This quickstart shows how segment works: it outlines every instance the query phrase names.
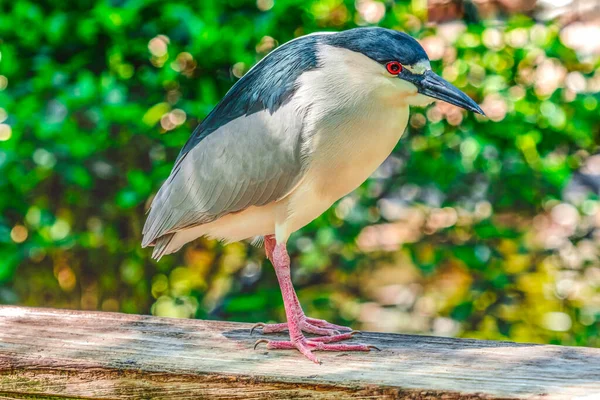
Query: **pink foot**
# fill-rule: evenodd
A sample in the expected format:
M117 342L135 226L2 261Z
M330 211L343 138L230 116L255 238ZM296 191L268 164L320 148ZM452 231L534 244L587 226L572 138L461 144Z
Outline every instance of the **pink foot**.
M326 321L317 319L309 318L302 315L298 324L300 329L305 332L324 336L333 336L345 331L352 331L351 328L330 323ZM262 333L265 334L281 332L288 330L288 323L269 324L257 323L251 330L251 335L256 328L262 328Z
M316 363L321 363L311 351L369 351L377 347L360 344L339 344L334 342L350 339L356 332L339 333L338 330L349 330L349 328L337 325L331 324L326 321L306 317L300 305L292 284L290 270L290 260L284 243L276 243L274 236L265 236L265 247L268 258L272 261L281 290L288 323L267 325L258 323L252 330L257 327L263 327L263 333L279 332L288 329L290 337L290 341L271 341L263 339L256 342L255 347L262 342L266 343L268 349L297 349L309 359ZM304 336L303 331L324 336L308 339Z
M369 351L372 349L381 350L375 346L360 344L340 344L336 342L352 338L356 332L350 332L333 336L329 336L307 339L303 337L296 341L273 341L261 339L256 342L254 348L256 348L261 343L266 343L267 349L273 350L278 349L290 350L297 349L310 360L319 364L321 363L317 357L311 351L335 351L339 352L352 351Z
M284 304L287 299L294 309L297 317L294 321L302 331L316 335L331 336L347 331L353 331L349 327L333 324L324 320L306 317L304 313L294 290L285 292L282 287L282 292L284 299ZM262 328L262 333L266 334L271 333L275 333L285 331L289 328L288 323L269 324L257 323L251 330L251 335L256 328ZM264 239L266 255L276 266L273 255L276 245L275 238L271 235L267 235Z

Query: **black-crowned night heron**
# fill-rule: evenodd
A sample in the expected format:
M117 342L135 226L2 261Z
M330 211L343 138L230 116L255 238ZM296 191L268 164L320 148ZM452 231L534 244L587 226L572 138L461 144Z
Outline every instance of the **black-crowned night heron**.
M482 110L474 101L432 71L427 54L417 41L405 33L381 28L359 28L336 33L317 33L295 39L275 49L239 80L197 128L181 151L170 175L153 200L143 231L143 246L154 246L153 258L158 259L181 248L185 244L202 236L233 242L255 237L264 237L266 254L274 266L282 293L287 319L284 324L260 324L264 333L289 330L290 341L265 341L269 349L297 349L314 362L319 362L311 350L336 351L369 351L370 345L335 343L351 337L350 329L305 316L292 285L286 243L290 234L306 225L330 207L333 203L359 186L390 154L405 130L409 117L409 106L425 106L438 99L481 114ZM322 336L307 339L302 331Z

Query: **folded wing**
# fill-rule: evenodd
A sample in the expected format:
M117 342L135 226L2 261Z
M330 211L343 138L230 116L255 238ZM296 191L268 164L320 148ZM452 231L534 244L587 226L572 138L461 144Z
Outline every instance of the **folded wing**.
M170 175L153 200L143 231L143 246L153 245L168 244L173 234L180 230L211 222L226 214L238 212L252 206L261 206L282 198L298 183L304 170L302 152L304 113L290 103L272 114L266 110L243 116L229 122L216 130L179 158ZM153 254L159 257L163 254Z

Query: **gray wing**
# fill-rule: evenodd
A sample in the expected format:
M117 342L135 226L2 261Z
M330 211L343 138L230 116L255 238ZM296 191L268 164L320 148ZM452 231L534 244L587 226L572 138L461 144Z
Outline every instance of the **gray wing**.
M264 110L234 119L213 132L178 159L169 177L160 189L153 201L143 231L143 246L152 245L160 238L183 229L213 221L224 215L240 211L252 206L261 206L277 200L288 194L301 178L304 170L302 157L303 129L304 114L290 103L273 113Z

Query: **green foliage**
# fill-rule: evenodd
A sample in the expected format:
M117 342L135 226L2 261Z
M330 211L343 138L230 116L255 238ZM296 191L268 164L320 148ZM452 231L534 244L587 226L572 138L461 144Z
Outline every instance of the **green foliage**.
M221 318L251 321L281 320L284 315L276 282L261 250L242 242L226 246L203 239L156 264L147 249L140 248L144 212L151 197L169 173L177 153L198 122L205 117L236 79L277 45L302 34L323 30L338 30L371 23L405 31L421 39L432 58L432 67L483 105L490 119L476 116L443 104L413 110L409 128L391 157L371 180L290 239L295 278L306 313L362 328L581 345L598 345L600 267L597 260L598 240L593 232L599 208L594 196L572 204L562 197L574 170L593 152L599 135L597 56L582 56L565 45L557 25L543 25L518 15L501 24L487 22L431 28L424 24L423 2L374 3L357 11L354 1L239 0L205 1L100 0L93 2L16 0L0 6L0 302L28 305L108 310L182 317Z

